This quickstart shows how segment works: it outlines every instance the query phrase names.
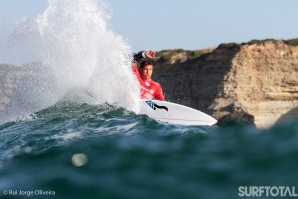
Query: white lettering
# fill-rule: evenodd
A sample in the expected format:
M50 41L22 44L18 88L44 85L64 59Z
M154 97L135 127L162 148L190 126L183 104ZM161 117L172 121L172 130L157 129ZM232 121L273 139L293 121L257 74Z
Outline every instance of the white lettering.
M19 193L19 195L23 195L28 196L34 195L34 192L32 191L24 191L20 190Z
M245 196L251 196L252 194L251 187L245 187ZM249 189L248 190L248 188L249 188Z
M241 197L244 196L244 189L243 191L244 187L243 186L239 186L241 187L238 187L238 191L239 191L238 195Z
M270 196L269 195L270 186L265 186L266 192L266 196Z
M270 196L274 197L279 196L283 197L290 196L290 197L297 196L296 192L295 191L295 186L292 186L292 190L290 186L271 186L273 187L267 186L242 186L238 187L238 196L242 197L244 196L248 197L253 196L262 196L265 194L266 196Z
M272 186L274 187L271 187L270 191L270 195L275 197L276 196L279 194L279 190L276 186ZM276 191L276 193L273 192L274 188Z
M257 186L253 186L252 189L252 196L260 196L258 195L259 189Z
M17 190L13 191L14 190L9 190L8 193L10 195L17 195Z
M297 196L297 194L295 192L295 186L292 186L292 196Z
M288 192L289 196L292 196L291 192L289 187L286 187L285 191L282 195L281 193L281 196L286 196ZM283 188L284 188L284 187L283 186Z
M264 192L264 186L260 186L259 188L259 192L261 193L259 193L261 197Z
M279 186L280 191L280 195L283 196L284 192L282 191L286 188L283 186Z

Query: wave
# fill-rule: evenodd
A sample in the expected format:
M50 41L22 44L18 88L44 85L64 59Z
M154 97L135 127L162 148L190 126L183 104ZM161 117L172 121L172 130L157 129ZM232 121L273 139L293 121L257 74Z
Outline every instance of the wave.
M8 75L0 77L5 84L0 89L4 91L2 97L8 99L3 109L4 113L0 119L3 123L20 116L29 114L46 108L56 103L69 93L81 91L82 95L86 93L94 97L92 101L87 97L85 103L102 103L117 104L129 110L135 110L139 92L138 84L131 70L131 47L123 38L112 31L108 24L111 14L106 2L90 0L67 1L63 0L49 0L47 9L34 18L25 18L10 24L4 35L8 35L1 41L0 60L10 65L2 71L9 70Z
M196 198L199 193L202 198L233 198L239 186L290 186L296 182L297 176L294 171L298 164L296 160L297 150L298 129L296 122L280 125L264 130L233 124L222 128L206 126L190 126L174 125L156 121L144 115L137 115L123 108L107 104L95 105L65 101L60 101L53 106L38 112L31 118L26 118L0 126L0 138L5 144L0 147L0 161L2 166L0 170L0 189L5 190L50 190L55 192L57 198L87 197L92 198L157 198L161 195L165 198L185 197ZM83 157L73 161L74 157Z
M0 138L6 144L1 147L2 152L0 158L0 162L5 159L9 159L13 156L23 152L33 151L39 153L55 146L62 146L77 140L91 139L106 136L121 136L166 135L170 135L194 133L207 133L214 130L214 127L206 127L174 125L154 120L144 115L137 115L132 111L127 110L119 106L111 105L107 103L95 105L67 100L63 100L50 107L35 113L4 124L0 126Z

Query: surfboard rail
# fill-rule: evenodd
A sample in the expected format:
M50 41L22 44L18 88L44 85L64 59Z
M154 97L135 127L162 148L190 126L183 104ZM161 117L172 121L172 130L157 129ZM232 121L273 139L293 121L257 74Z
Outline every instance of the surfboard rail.
M139 110L138 114L144 114L153 119L174 124L189 125L206 125L210 126L216 124L217 120L210 116L202 112L192 108L171 102L154 100L147 100L141 99L140 101Z

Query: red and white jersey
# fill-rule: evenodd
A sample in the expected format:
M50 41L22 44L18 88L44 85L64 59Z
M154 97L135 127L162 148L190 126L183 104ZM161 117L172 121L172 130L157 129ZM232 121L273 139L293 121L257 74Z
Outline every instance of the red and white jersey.
M143 99L151 99L155 98L159 100L163 100L165 98L162 91L160 84L151 80L144 80L139 73L137 63L134 63L132 67L132 69L138 80L140 84L140 98Z

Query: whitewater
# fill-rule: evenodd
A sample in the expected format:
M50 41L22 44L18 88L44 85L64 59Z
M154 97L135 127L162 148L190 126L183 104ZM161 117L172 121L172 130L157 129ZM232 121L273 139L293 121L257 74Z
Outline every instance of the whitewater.
M298 126L296 121L291 121L265 129L231 123L225 127L209 126L191 126L175 125L154 120L144 115L136 115L139 93L138 85L131 69L133 51L128 41L113 31L109 23L112 9L106 1L84 0L49 0L47 8L37 16L8 21L0 18L1 27L0 54L1 73L0 78L0 161L0 198L96 198L143 199L161 198L165 199L186 198L242 198L250 193L241 191L251 187L294 187L298 193L297 178ZM264 195L258 198L271 198Z
M111 104L115 104L130 110L136 110L136 100L138 97L138 85L131 71L132 57L131 47L121 36L116 34L109 28L108 21L110 17L106 3L99 1L82 0L76 1L65 1L49 0L47 9L36 17L27 19L25 18L16 21L6 28L8 36L1 41L4 50L1 50L0 60L6 64L16 65L22 68L34 76L23 81L21 87L17 88L16 92L23 96L19 103L17 102L16 106L18 110L10 110L11 118L21 115L27 115L51 106L67 95L72 97L73 100L81 100L81 102L101 104L105 102Z

